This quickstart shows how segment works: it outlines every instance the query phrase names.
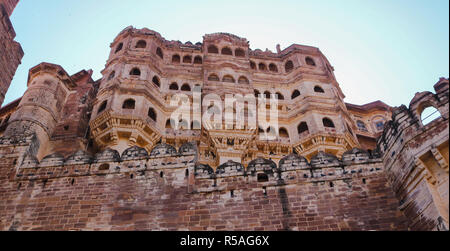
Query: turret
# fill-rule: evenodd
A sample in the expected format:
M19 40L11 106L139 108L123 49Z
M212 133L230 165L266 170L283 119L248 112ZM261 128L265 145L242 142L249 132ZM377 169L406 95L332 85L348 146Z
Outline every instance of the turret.
M5 132L5 136L24 135L35 134L38 141L38 147L31 152L39 161L48 153L49 141L57 123L66 99L67 98L71 88L75 87L75 83L71 80L69 76L60 66L47 63L43 63L30 70L28 80L28 88L23 97L15 113L11 116L8 127Z

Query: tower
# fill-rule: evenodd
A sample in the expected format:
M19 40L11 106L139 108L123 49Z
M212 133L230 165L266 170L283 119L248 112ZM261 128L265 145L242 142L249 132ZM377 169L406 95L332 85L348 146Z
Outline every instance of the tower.
M0 55L2 55L0 58L0 68L2 69L0 72L0 106L1 106L5 98L6 93L8 90L11 82L18 66L21 62L21 60L24 55L24 53L19 43L14 40L16 34L9 18L18 2L18 0L0 0Z
M46 63L43 63L31 69L30 70L28 80L28 88L21 100L16 111L11 117L7 128L4 135L7 136L35 134L38 141L37 147L30 152L40 161L49 151L49 142L60 117L60 114L68 96L70 91L75 87L75 84L66 72L59 66Z

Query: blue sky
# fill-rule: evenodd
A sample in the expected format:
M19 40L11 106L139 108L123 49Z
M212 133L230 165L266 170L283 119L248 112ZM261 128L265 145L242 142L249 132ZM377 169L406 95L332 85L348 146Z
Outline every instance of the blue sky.
M252 49L269 49L276 52L276 44L280 44L283 49L294 43L319 47L335 68L338 81L346 97L345 102L360 104L381 100L392 106L407 105L417 91L431 90L440 77L449 77L449 0L324 0L316 1L284 0L270 1L261 0L195 1L168 0L162 1L136 0L38 0L21 0L11 18L17 34L16 40L22 44L25 55L11 84L4 105L22 96L26 89L28 70L43 61L62 65L70 75L84 69L94 69L94 79L100 78L109 53L109 45L120 31L130 25L139 28L146 27L158 31L165 39L196 42L201 41L204 34L218 32L229 32L248 39Z

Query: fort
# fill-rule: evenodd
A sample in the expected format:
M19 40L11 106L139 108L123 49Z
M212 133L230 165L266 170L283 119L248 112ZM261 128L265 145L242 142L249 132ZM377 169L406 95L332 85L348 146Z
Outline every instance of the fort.
M278 45L276 52L250 49L248 40L231 34L219 33L204 35L202 43L168 41L156 31L127 27L114 39L101 79L93 81L91 69L71 75L57 64L42 63L29 70L27 90L22 98L0 108L0 230L318 230L448 230L449 96L449 80L442 77L434 86L435 92L418 92L408 106L391 107L380 101L359 105L344 103L345 97L334 74L334 68L318 48L294 44L283 50ZM258 98L257 105L278 113L278 128L235 126L241 122L233 117L217 127L205 127L203 121L196 120L212 110L209 104L185 112L195 119L174 121L172 115L178 107L171 105L175 94L184 94L191 103L195 103L194 90L201 90L200 98L212 94L224 100L227 95L248 95L277 98L276 108ZM16 45L15 57L0 62L1 68L15 70L23 53L15 42L10 42ZM258 113L248 104L244 104L242 118L246 121ZM439 118L427 123L422 113L427 109L434 109ZM12 10L18 1L0 1L1 9ZM5 70L6 76L1 88L7 91L11 79L9 70ZM272 140L262 140L259 136L268 133L275 135ZM236 106L222 107L236 115Z

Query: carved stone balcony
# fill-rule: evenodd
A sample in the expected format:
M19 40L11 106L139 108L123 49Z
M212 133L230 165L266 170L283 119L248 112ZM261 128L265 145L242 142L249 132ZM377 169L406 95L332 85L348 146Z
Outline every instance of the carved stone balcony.
M152 119L138 115L133 113L133 110L128 110L124 109L120 115L114 114L109 110L104 112L90 123L92 136L96 144L102 149L109 147L120 152L131 146L140 146L148 151L152 149L160 139L162 134L156 124Z

